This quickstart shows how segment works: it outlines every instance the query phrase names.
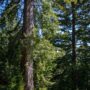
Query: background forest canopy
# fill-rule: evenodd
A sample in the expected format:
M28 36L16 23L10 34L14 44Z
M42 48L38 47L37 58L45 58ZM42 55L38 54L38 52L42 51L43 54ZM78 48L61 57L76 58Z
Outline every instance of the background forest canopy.
M0 0L0 90L88 90L90 89L90 0ZM27 89L28 81L30 85L28 89ZM29 74L30 74L30 77L24 75ZM29 64L33 62L33 65ZM29 66L27 65L26 65L28 62ZM28 66L29 69L27 69L27 66ZM33 25L34 22L34 27ZM31 70L30 72L28 71Z

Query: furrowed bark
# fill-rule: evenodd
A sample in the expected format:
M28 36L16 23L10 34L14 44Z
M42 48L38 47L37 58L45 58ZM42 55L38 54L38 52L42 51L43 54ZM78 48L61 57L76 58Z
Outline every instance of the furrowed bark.
M32 43L33 29L34 25L33 20L33 6L34 0L24 0L24 13L23 20L24 18L23 23L23 32L22 30L23 36L23 41L22 39L23 43L22 53L22 57L21 64L23 65L21 65L23 69L23 76L25 85L24 90L34 90L34 86L33 82L34 84L33 79L33 66L32 51Z

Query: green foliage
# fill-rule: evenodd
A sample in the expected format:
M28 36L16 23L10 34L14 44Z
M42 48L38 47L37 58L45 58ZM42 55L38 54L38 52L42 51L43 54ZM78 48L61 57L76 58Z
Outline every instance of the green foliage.
M90 15L90 4L89 6L90 1L88 0L43 0L41 1L42 5L42 9L39 14L37 11L38 6L34 11L36 20L36 21L33 34L33 37L29 37L27 41L25 39L26 45L28 42L28 47L32 38L34 40L33 51L32 55L34 62L34 74L35 90L73 90L73 79L72 81L73 74L72 76L73 70L74 70L77 75L77 84L78 90L89 90L90 88L90 60L90 19L89 21ZM21 47L23 43L21 39L22 31L21 33L22 25L21 21L19 21L17 17L17 13L19 6L18 8L19 3L11 2L12 3L8 4L4 11L3 10L2 15L0 18L0 90L24 90L24 86L23 81L21 67L20 68L21 61L20 63L21 57L21 51L22 47ZM76 27L76 48L77 58L76 63L77 64L73 65L72 56L72 47L71 43L72 37L71 38L72 31L71 33L72 20L71 15L72 17L71 8L71 2L74 2L75 6ZM40 28L42 31L42 37L38 34L39 30ZM38 23L42 26L38 29ZM28 51L29 50L31 48L27 47ZM4 4L2 3L0 3L0 4Z
M61 19L59 20L60 24L61 32L54 37L53 43L55 43L58 38L58 40L59 44L55 44L53 45L57 46L61 48L62 47L65 51L65 56L61 58L58 58L56 64L57 62L56 69L55 68L53 72L54 72L52 81L56 81L56 82L52 87L50 90L73 90L73 85L74 87L72 77L73 70L72 72L73 69L77 75L76 78L77 76L77 86L78 90L82 90L89 89L89 77L90 71L89 73L90 65L88 63L90 62L88 61L90 57L88 55L90 54L89 50L90 46L88 43L90 42L88 38L88 32L89 34L88 27L89 24L88 19L89 19L88 12L89 14L88 9L89 7L86 6L90 3L89 2L88 0L84 2L82 1L76 4L75 7L76 26L79 26L77 27L76 28L76 48L77 58L76 63L74 66L72 59L72 54L71 49L72 51L71 43L72 45L71 41L72 39L71 34L72 36L71 28L72 24L71 13L71 8L72 10L70 3L72 2L69 0L65 0L66 2L67 3L63 2L58 1L58 2L60 6L61 7L57 7L57 11L59 9L61 13L58 14L58 17ZM87 16L86 14L87 12ZM83 18L84 17L86 18Z
M71 4L71 2L75 2L73 3L77 4L78 0L63 0L69 4Z
M3 13L1 18L0 19L0 90L19 90L17 89L21 90L19 89L19 85L22 81L22 77L20 69L20 52L21 54L20 49L21 49L20 46L20 39L21 35L20 30L21 29L20 26L20 21L19 21L16 19L17 5L11 2L7 7ZM10 5L12 6L9 6Z
M53 84L53 82L50 82L50 80L52 76L52 71L55 66L54 61L56 60L54 59L58 57L63 55L62 54L59 50L57 53L57 49L55 47L54 48L52 44L50 44L50 42L48 40L42 39L40 41L36 46L36 48L34 48L34 55L33 53L34 56L33 57L35 65L35 76L37 77L35 77L37 80L36 84L36 88L40 88L41 86L41 88L46 87Z
M41 26L44 39L45 38L50 40L55 34L56 36L57 31L59 30L58 25L59 25L57 16L53 10L53 1L51 0L47 1L49 0L42 0L42 5L43 3L41 14L41 19L40 17L41 21Z

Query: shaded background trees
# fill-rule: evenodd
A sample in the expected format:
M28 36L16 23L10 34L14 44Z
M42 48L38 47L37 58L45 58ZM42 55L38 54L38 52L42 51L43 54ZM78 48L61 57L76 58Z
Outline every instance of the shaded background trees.
M88 0L75 0L75 6L74 10L75 18L75 38L76 43L74 43L76 47L76 60L75 65L73 64L72 55L72 9L71 4L70 4L72 0L43 0L35 0L36 4L37 2L39 4L34 5L34 12L35 24L33 38L34 41L33 46L33 55L32 55L34 63L34 77L35 89L37 90L41 89L42 90L72 90L74 85L79 90L89 90L90 86L90 35L90 19L89 21L90 15L90 1ZM3 90L23 90L24 86L22 74L21 63L20 63L21 58L22 40L23 14L23 6L24 2L21 0L17 2L16 2L12 0L1 0L0 3L0 89ZM76 79L72 80L72 76L73 68L75 71ZM76 85L72 83L76 80Z

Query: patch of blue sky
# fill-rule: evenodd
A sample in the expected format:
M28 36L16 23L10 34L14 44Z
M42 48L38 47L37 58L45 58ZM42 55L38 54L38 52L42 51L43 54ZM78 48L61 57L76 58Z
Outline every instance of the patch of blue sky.
M54 10L54 14L55 12L58 16L59 14L63 15L65 13L61 10L59 10L55 8L52 10Z
M21 23L23 23L23 14L24 4L24 0L20 0L19 7L17 14L18 21L19 20L21 20Z
M4 2L0 4L0 16L2 14L6 7L10 2L12 0L4 0Z
M90 28L90 24L86 27L89 28Z
M35 1L37 2L34 2L34 5L38 13L38 15L41 15L42 9L42 4L41 0L36 1L38 0ZM38 26L38 34L40 37L41 39L43 37L41 25L41 21L38 17L37 20L37 22L36 22Z
M6 6L5 0L2 5L1 3L0 6L0 15L1 15Z

